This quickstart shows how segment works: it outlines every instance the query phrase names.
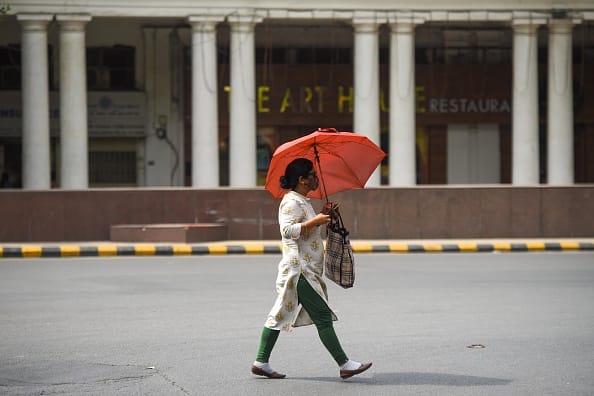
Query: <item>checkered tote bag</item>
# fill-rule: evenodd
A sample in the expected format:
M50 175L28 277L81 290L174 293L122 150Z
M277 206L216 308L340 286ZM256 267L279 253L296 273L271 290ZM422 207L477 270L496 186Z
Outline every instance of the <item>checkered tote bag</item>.
M338 210L331 211L331 221L328 225L327 230L327 235L325 261L325 273L327 278L344 288L348 288L353 287L355 277L354 270L354 260L353 253L349 238L349 232L344 226L342 219Z

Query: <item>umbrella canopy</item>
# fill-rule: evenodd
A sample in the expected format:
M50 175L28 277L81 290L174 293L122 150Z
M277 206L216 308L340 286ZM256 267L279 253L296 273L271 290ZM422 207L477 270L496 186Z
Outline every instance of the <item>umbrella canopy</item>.
M312 161L320 180L320 186L309 194L310 197L327 199L328 195L347 190L359 188L363 188L368 179L386 155L382 150L365 135L351 132L338 132L334 129L320 129L310 134L283 144L276 149L272 157L266 180L265 187L275 198L280 198L288 191L281 189L279 181L289 163L297 158L306 158Z

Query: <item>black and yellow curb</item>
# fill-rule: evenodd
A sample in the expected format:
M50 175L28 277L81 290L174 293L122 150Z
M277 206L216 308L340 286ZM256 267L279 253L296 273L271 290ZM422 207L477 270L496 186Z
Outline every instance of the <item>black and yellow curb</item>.
M35 245L35 244L0 246L0 258L79 257L147 256L222 255L245 254L281 254L281 243L260 243L256 242L238 243L221 243L205 243L197 245L187 244L150 244L144 243L122 244L86 244L82 245L70 244ZM355 253L459 253L468 252L472 253L483 252L576 251L594 251L594 241L560 241L500 242L449 242L445 243L427 242L416 243L394 242L361 242L353 241L352 246Z

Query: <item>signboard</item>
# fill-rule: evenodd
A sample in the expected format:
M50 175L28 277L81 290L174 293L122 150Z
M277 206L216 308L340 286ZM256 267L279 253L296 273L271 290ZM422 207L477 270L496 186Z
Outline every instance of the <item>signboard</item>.
M146 97L144 92L89 92L88 97L88 121L89 135L92 137L144 137L146 125Z
M145 137L146 119L146 94L142 92L89 92L87 96L88 120L88 132L90 137L133 137L140 138ZM22 137L22 103L20 91L0 91L0 137ZM59 107L59 92L50 92L50 136L59 137L60 112Z

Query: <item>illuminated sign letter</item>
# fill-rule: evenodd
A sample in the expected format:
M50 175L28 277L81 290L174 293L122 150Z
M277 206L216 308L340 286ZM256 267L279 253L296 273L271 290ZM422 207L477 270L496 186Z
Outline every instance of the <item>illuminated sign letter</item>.
M270 108L264 106L264 102L268 101L270 98L268 94L269 94L270 90L270 86L259 86L258 89L258 112L265 113L266 113L270 112Z
M416 89L416 112L421 113L425 113L426 109L424 104L426 100L426 98L424 94L425 88L424 86L417 86Z
M339 86L338 99L338 112L343 114L344 110L344 103L348 101L348 112L352 112L353 110L353 86L349 87L349 91L348 95L344 95L344 88L343 86Z
M280 112L283 113L289 108L291 107L292 97L290 88L286 88L285 93L283 97L281 105Z

